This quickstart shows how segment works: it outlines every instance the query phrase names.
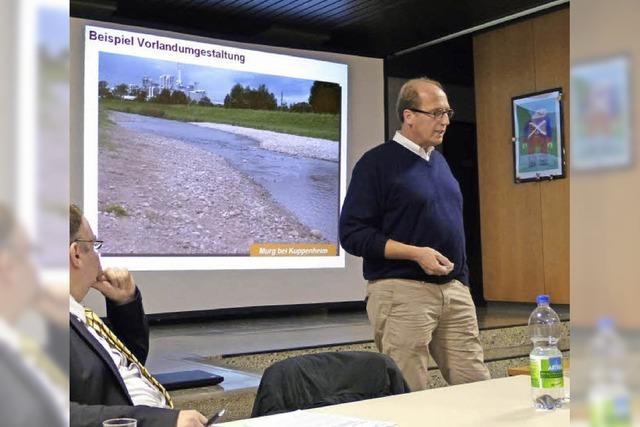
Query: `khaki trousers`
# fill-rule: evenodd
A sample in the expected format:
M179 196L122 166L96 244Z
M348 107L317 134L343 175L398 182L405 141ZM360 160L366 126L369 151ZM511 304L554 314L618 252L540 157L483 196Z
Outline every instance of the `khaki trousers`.
M479 340L479 333L475 309L468 287L456 280L440 285L417 281L401 279L384 279L370 282L367 287L368 300L367 311L370 322L374 330L374 340L379 351L390 356L397 363L412 391L427 389L427 367L430 353L447 383L451 385L489 379L490 375L484 363L483 350Z

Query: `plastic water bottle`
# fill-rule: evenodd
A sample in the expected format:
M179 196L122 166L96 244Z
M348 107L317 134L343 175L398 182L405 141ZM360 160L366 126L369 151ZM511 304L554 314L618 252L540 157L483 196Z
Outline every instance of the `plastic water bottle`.
M626 344L616 330L613 320L607 316L599 320L597 330L591 341L590 379L591 383L589 394L589 410L590 426L595 427L631 427L630 393L625 381L627 374Z
M539 295L536 300L538 306L531 314L529 320L529 329L530 337L533 343L533 348L530 354L530 366L532 397L534 407L541 409L552 409L561 405L564 400L564 384L562 354L557 346L560 336L560 320L557 314L549 305L549 295Z

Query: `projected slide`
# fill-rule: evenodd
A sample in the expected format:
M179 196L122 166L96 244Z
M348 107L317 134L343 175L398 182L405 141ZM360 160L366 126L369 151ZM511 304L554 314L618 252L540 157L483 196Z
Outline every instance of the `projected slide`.
M87 26L85 30L85 83L84 206L88 219L96 225L98 237L105 242L101 252L104 265L116 264L139 270L318 268L344 267L344 254L339 250L338 233L339 206L345 190L347 65L105 28Z

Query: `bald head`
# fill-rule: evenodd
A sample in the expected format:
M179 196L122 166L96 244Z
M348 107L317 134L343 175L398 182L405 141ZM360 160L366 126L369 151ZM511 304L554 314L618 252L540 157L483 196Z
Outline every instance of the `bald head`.
M430 87L444 91L443 86L438 81L425 77L421 77L409 80L402 86L399 92L396 104L396 108L399 119L401 123L404 123L404 112L406 109L419 108L421 104L420 93L426 90Z
M398 113L402 122L400 133L414 143L426 150L441 144L446 130L450 122L450 117L453 113L449 105L448 99L439 82L429 79L421 78L408 81L401 89L398 101Z

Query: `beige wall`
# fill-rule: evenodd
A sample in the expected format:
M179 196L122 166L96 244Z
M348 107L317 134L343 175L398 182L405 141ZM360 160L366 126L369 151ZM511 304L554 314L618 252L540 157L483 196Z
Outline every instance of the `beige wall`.
M474 54L477 128L484 290L485 299L492 301L534 301L537 294L549 293L554 303L569 303L569 179L532 183L514 184L513 176L511 97L557 87L563 90L564 142L568 158L569 150L569 12L567 8L558 11L474 36Z

